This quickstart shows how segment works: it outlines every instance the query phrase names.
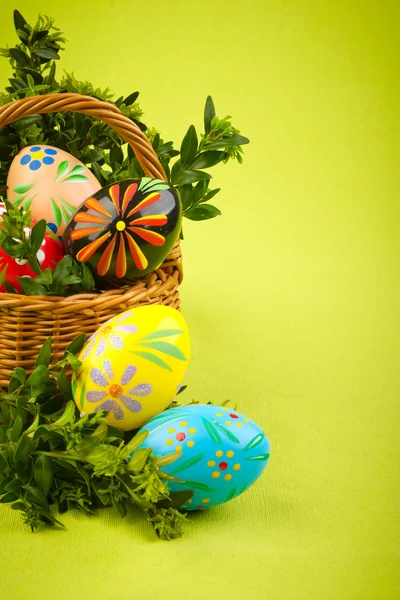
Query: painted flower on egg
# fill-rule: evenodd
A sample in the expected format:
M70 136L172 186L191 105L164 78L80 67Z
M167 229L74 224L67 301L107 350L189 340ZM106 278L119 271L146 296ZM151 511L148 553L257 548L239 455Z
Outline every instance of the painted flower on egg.
M200 510L229 501L243 493L264 471L270 456L270 444L265 434L255 422L233 409L222 406L195 404L171 408L147 421L140 431L147 430L148 436L141 446L153 449L154 454L162 457L172 452L179 452L182 456L162 469L169 474L177 478L168 483L171 492L193 491L193 496L181 506L186 510Z
M140 180L129 180L108 186L86 200L73 217L64 235L64 249L76 257L78 261L88 263L98 281L120 286L131 283L134 279L149 273L159 266L172 248L180 232L182 213L178 192L164 181L144 178Z
M88 340L86 347L82 356L83 360L87 358L92 349L97 345L95 352L95 357L100 358L106 350L108 341L115 350L121 350L124 346L124 341L118 333L136 333L137 329L137 326L131 323L124 323L124 321L128 320L132 317L132 312L126 312L117 320L113 317L103 324ZM113 322L113 326L109 325L112 320Z
M137 396L142 397L150 395L152 391L152 386L148 383L141 383L137 384L132 387L132 380L137 372L137 368L131 364L126 367L120 381L116 382L115 379L111 361L107 359L102 363L103 371L95 367L90 370L90 378L93 383L100 387L105 388L104 391L88 391L86 394L86 400L91 403L102 403L97 405L94 411L103 410L112 411L115 419L120 420L124 419L124 414L121 404L130 411L134 413L140 412L142 406L140 402L131 396Z
M28 153L23 155L20 160L20 164L23 166L28 165L30 170L35 171L39 169L44 165L50 165L54 163L54 156L57 155L57 151L53 148L43 148L40 146L34 146L29 149Z

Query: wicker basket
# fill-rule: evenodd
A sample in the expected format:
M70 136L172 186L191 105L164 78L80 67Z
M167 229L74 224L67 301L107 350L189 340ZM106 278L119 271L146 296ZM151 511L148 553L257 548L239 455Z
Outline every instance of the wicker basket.
M58 361L69 343L80 333L84 332L89 336L106 320L128 309L138 305L161 304L179 308L178 286L182 279L182 271L180 245L178 240L173 249L160 268L131 287L106 291L100 294L81 294L68 297L28 296L0 293L0 386L7 386L11 371L18 366L24 367L29 374L34 369L38 351L49 335L53 337L53 358ZM11 102L0 109L0 128L29 115L56 112L79 112L97 118L110 126L130 144L140 165L147 176L166 180L165 173L152 146L141 130L114 105L91 97L67 93L59 93L31 97Z

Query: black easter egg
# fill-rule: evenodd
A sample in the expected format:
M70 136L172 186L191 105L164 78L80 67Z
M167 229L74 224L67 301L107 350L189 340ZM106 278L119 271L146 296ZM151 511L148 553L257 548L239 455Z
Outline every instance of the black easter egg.
M180 233L182 218L182 208L178 192L165 181L147 178L127 180L104 187L84 202L72 217L64 233L63 242L64 251L90 267L99 287L120 287L148 274L160 266L173 247Z

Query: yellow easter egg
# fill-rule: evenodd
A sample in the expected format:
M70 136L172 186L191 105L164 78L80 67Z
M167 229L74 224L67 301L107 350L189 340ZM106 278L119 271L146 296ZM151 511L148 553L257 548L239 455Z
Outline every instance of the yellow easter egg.
M73 378L72 386L75 402L81 413L92 413L101 410L108 410L107 422L116 428L127 431L138 428L169 405L179 390L183 380L190 358L190 343L187 325L181 313L171 307L160 305L148 305L129 310L105 322L86 343L79 356L82 365Z

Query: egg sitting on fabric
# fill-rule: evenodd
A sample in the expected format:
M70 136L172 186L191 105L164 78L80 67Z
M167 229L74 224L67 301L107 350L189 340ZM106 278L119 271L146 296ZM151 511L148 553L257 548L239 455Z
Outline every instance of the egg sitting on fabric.
M99 287L119 287L130 284L136 279L142 277L158 268L170 252L180 233L182 217L182 209L179 195L177 190L164 181L146 178L127 180L106 186L89 198L84 203L74 215L64 234L64 251L74 256L78 261L86 263L91 269Z
M83 203L85 199L99 190L101 185L91 171L76 158L70 154L58 148L42 144L23 148L14 158L10 167L7 179L7 197L10 202L18 201L25 208L30 210L35 220L45 219L49 227L57 236L61 237L68 222L78 207Z
M252 485L265 469L270 455L270 444L264 432L250 419L233 409L211 405L197 404L172 408L163 412L147 422L140 431L149 431L148 436L140 447L146 448L151 447L155 455L164 456L169 453L180 452L182 457L161 469L181 480L181 482L169 481L170 492L194 491L194 496L181 507L187 510L199 510L224 503L238 496Z
M83 363L72 379L72 386L75 402L80 412L91 413L101 410L108 410L107 423L121 430L130 430L138 428L155 415L163 411L171 402L181 386L190 358L190 343L187 325L181 313L171 307L160 305L150 305L134 308L114 317L103 324L84 346L78 358Z

